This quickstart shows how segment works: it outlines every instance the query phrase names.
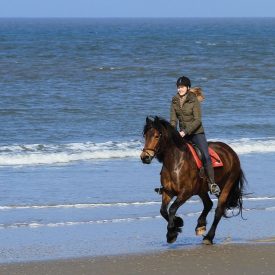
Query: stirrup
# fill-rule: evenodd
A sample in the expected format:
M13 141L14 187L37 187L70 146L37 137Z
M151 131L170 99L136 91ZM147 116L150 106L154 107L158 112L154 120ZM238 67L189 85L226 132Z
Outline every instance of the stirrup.
M209 185L210 193L214 195L219 196L219 195L221 191L219 187L216 183L213 183Z

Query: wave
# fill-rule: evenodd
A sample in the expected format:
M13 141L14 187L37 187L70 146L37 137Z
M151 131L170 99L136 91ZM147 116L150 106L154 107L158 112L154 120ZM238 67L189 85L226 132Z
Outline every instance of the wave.
M77 161L82 161L106 159L125 158L136 158L139 156L142 146L140 141L131 141L121 142L107 141L109 142L99 143L88 142L84 143L54 144L34 144L22 145L0 146L0 166L15 166L30 165L53 164L64 164Z
M74 208L78 209L93 208L104 208L108 207L112 208L117 207L140 207L157 205L161 205L161 201L146 201L142 202L138 201L139 202L124 202L102 203L85 203L67 204L45 205L8 205L0 206L0 211L3 210L3 211L8 210L14 210L35 209L59 209ZM245 197L244 196L243 201L266 201L275 200L275 197ZM191 199L186 202L186 204L194 204L201 203L201 200L197 199L193 200ZM211 201L217 201L216 197Z
M234 140L229 140L224 142L226 142L239 154L263 153L274 153L275 151L275 138L273 137L269 137L265 138L245 138Z
M0 146L0 166L44 165L59 164L66 164L78 161L85 161L105 159L109 159L138 158L144 143L138 140L131 140L129 141L124 141L120 142L110 141L102 143L95 143L91 142L79 143L57 144L32 144L14 145ZM224 142L228 143L238 154L263 153L270 153L275 152L275 137L269 137L267 138L246 138L234 140L225 140Z
M4 206L0 206L0 210L6 210L27 209L37 209L64 208L90 208L111 207L117 207L138 206L144 206L155 205L159 205L162 203L158 202L153 201L149 202L131 202L127 203L127 202L106 203L94 203L86 204L88 203L80 204L72 204L42 205L18 205Z
M46 223L33 221L29 222L20 222L5 224L0 224L0 229L12 229L26 227L30 228L49 227L73 226L86 225L98 224L119 223L124 223L142 221L150 220L155 219L162 219L164 218L160 215L153 215L149 216L130 217L120 218L116 218L96 220L80 221L70 221L50 222ZM247 208L242 211L248 212L253 211L275 211L275 207L264 207L260 208ZM202 211L197 211L195 212L190 212L183 214L179 214L177 215L183 218L186 217L196 217L200 215Z
M0 224L0 229L14 228L27 227L33 228L44 227L50 227L71 226L81 225L96 224L113 223L128 222L139 221L158 218L163 218L159 215L155 216L149 216L129 218L123 218L105 219L101 220L81 221L72 221L49 223L29 222L16 223L8 224Z
M144 202L124 202L104 203L90 203L66 204L46 205L16 205L0 206L0 211L3 210L10 210L31 209L42 209L61 208L59 209L66 208L77 208L81 209L88 208L99 208L112 207L110 208L117 207L127 207L132 206L136 207L141 206L162 205L160 201L146 201ZM190 200L185 203L198 203L201 201L197 200Z

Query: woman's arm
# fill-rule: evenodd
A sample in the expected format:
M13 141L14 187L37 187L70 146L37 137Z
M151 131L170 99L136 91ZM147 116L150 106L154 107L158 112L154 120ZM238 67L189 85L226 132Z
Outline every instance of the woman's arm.
M177 128L177 119L178 121L177 117L176 112L173 105L173 102L171 102L170 113L170 123L173 127Z

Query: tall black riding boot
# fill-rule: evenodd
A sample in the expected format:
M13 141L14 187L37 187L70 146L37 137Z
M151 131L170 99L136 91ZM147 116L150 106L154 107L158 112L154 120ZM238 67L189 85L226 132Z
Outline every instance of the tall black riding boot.
M214 170L212 166L212 164L207 164L205 168L208 179L208 184L210 193L216 195L217 197L220 193L220 190L219 186L215 183L214 174Z

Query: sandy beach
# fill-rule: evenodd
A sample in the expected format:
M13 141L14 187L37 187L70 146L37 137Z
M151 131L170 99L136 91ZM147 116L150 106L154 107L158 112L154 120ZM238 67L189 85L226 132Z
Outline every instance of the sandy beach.
M126 274L216 274L274 274L275 266L275 247L273 240L264 240L256 244L231 244L225 245L203 246L180 250L168 251L160 253L131 255L73 259L65 260L10 264L4 264L0 266L0 274L14 275L33 274L46 275L71 274L80 274L84 275L89 274Z

